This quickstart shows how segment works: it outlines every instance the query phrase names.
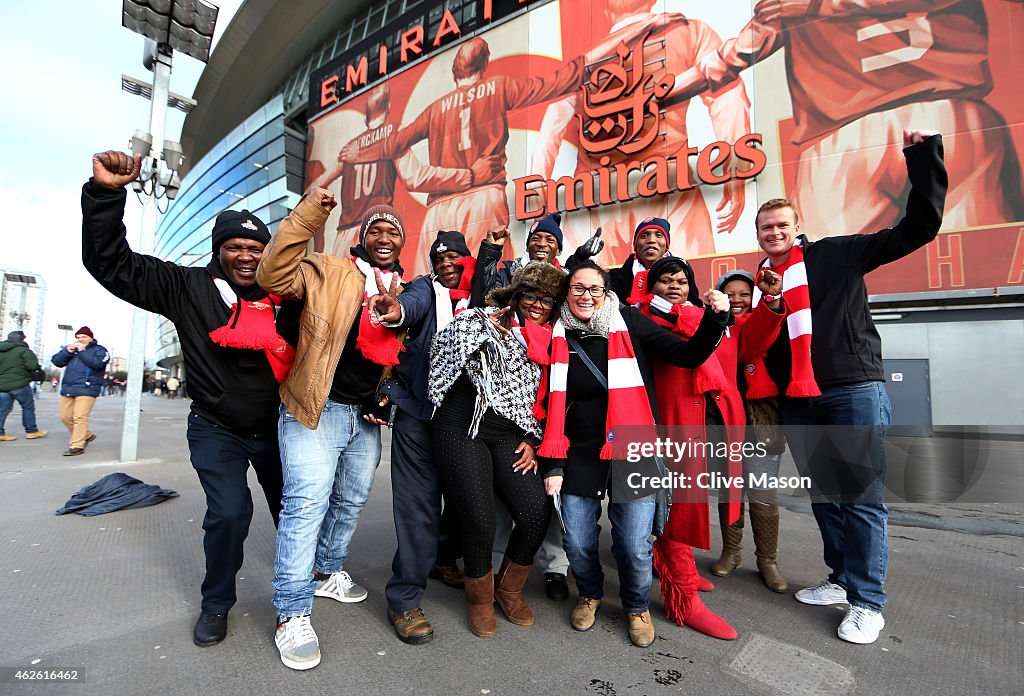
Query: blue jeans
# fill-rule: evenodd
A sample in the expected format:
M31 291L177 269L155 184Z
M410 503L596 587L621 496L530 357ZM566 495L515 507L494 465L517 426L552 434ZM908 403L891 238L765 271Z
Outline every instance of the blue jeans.
M7 417L13 408L14 401L18 402L21 408L22 416L22 423L26 434L37 432L35 409L32 389L29 384L11 391L0 391L0 435L5 435L4 425Z
M316 583L314 573L332 574L341 570L347 557L348 547L357 525L359 515L369 495L381 452L380 427L362 419L360 407L327 400L317 429L312 431L300 423L282 405L279 423L279 435L284 481L282 507L278 529L273 585L275 589L273 603L282 618L310 615Z
M888 562L888 511L884 503L885 458L884 441L891 414L891 406L883 382L869 382L823 389L820 398L782 398L780 405L780 414L795 463L800 473L812 477L812 510L822 536L824 561L831 570L828 580L844 587L851 605L882 611L887 598L884 586Z
M649 592L653 579L651 535L655 510L655 496L651 495L629 503L608 502L608 517L611 524L612 552L617 564L620 584L620 598L623 609L628 613L639 613L647 610L649 605ZM602 500L565 494L561 498L561 508L565 526L564 545L580 596L601 599L603 595L604 576L598 553Z

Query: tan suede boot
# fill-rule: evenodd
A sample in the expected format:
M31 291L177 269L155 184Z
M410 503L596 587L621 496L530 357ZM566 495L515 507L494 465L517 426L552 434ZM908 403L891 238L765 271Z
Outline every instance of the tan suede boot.
M788 586L777 565L777 552L779 521L779 513L777 491L771 490L752 490L748 490L750 520L755 543L758 571L765 585L774 592L781 593L787 592Z
M720 558L709 567L712 574L721 577L730 575L741 563L741 556L744 519L743 505L741 501L739 519L732 525L727 524L729 505L725 503L719 503L718 507L723 546Z
M489 568L487 573L483 577L477 578L464 577L465 590L468 602L468 621L471 632L479 638L493 638L496 634L496 619L494 609L494 576Z
M505 556L499 572L494 597L511 623L521 626L532 626L535 621L534 613L531 607L526 603L523 591L527 578L533 565L520 565L512 562Z

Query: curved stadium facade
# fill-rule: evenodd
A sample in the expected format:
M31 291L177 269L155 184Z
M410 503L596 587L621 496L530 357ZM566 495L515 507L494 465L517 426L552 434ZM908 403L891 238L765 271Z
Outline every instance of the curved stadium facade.
M156 255L186 265L207 264L212 221L221 210L249 208L273 229L314 180L327 181L341 202L312 246L328 252L347 249L357 206L371 200L391 202L402 212L408 232L402 265L421 273L433 230L464 229L472 247L487 225L507 219L518 249L530 223L545 211L563 210L566 254L601 225L607 266L619 263L629 254L634 223L654 214L673 223L672 250L691 261L702 289L733 268L754 268L761 258L753 231L757 204L780 195L798 199L804 229L812 238L876 230L896 222L906 196L897 128L886 120L912 113L930 122L968 124L945 134L948 167L955 168L958 141L987 158L959 180L988 181L948 201L944 227L936 242L868 276L872 314L882 335L891 397L900 423L938 431L967 425L1020 434L1024 396L1019 379L1008 386L1005 375L1024 375L1024 355L1004 348L1024 340L1024 200L1020 162L1024 157L1024 98L1016 88L1016 58L1022 47L1009 2L962 0L947 10L906 15L869 8L851 18L818 17L783 31L781 38L740 73L740 83L676 102L666 75L682 78L697 52L739 35L754 41L754 1L725 3L563 0L354 0L246 0L232 19L194 91L198 106L186 119L181 140L186 157L182 190L159 224ZM484 139L501 159L501 176L461 189L450 184L479 161ZM402 143L390 154L339 167L338 153L347 142L377 143L394 137ZM159 364L180 371L180 349L172 326L159 320ZM467 91L452 79L482 67L480 82ZM973 66L949 80L946 64Z

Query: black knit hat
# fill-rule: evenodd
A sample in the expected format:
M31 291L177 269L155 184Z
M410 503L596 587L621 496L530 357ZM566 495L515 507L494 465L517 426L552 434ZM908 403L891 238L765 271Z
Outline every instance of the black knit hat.
M527 288L534 289L556 298L562 298L567 275L561 270L550 263L534 261L519 269L514 273L511 285L493 290L487 296L487 303L492 306L503 307L508 305L516 293Z
M671 240L670 232L671 226L668 220L656 217L650 217L641 221L637 226L634 233L632 242L635 249L638 236L645 230L650 229L656 229L660 231L664 234L666 240L666 244L670 246Z
M563 233L560 227L561 214L555 213L546 216L533 224L526 238L526 244L528 245L531 237L538 232L544 232L550 234L556 238L560 252L563 248Z
M26 336L23 332L19 330L15 330L10 332L7 337L7 340L13 342L24 341Z
M247 210L238 211L226 210L219 214L216 219L212 234L212 253L215 258L218 254L220 246L226 241L233 238L251 239L265 245L270 242L271 234L267 226L257 217Z
M470 256L470 251L464 237L459 231L446 231L442 230L437 233L437 237L431 245L429 253L430 262L433 265L437 256L448 251L453 251L463 256Z
M649 292L661 276L667 274L673 275L681 271L685 273L688 283L688 292L687 299L692 305L703 306L695 279L695 274L690 264L680 257L667 256L658 260L648 271L648 280L647 287Z

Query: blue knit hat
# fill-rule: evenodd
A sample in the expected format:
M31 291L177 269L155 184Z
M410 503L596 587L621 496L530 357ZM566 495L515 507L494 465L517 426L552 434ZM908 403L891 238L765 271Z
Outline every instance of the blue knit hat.
M635 249L638 237L644 230L651 229L656 229L662 231L666 239L666 244L670 246L671 242L670 231L670 224L668 220L656 217L647 217L638 224L634 233L632 242Z
M538 232L545 232L555 237L558 245L559 251L563 250L563 234L560 227L561 213L554 213L546 216L533 224L527 236L526 242L528 246L531 237Z

